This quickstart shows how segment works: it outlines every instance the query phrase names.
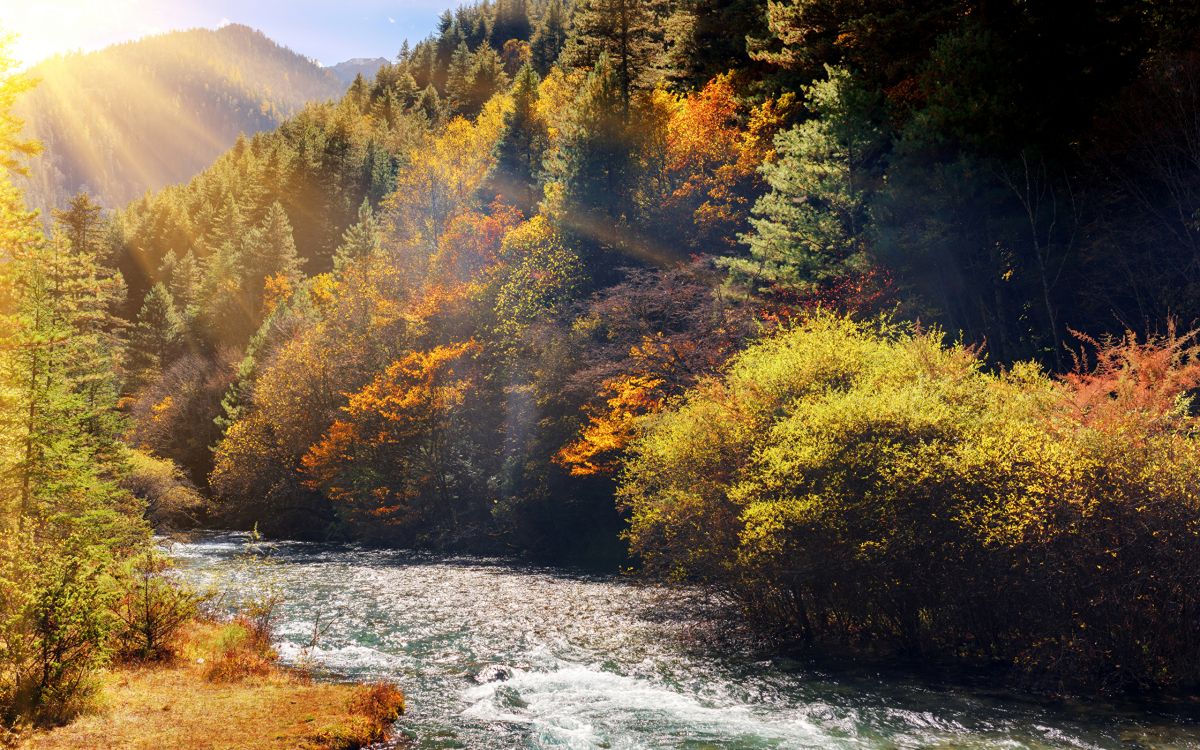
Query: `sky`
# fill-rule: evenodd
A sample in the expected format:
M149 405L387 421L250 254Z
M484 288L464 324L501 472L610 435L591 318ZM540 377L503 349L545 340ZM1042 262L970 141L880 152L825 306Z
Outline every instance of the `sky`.
M10 51L22 69L56 53L78 50L90 51L120 42L168 31L200 27L213 28L232 22L257 28L274 40L327 66L354 57L394 58L405 38L415 42L431 33L442 10L455 6L459 0L0 0L0 34L18 35Z

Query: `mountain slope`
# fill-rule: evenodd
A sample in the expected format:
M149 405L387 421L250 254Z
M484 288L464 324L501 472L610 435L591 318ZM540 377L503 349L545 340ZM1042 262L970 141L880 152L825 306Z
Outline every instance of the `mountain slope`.
M326 68L347 85L353 82L356 76L360 74L367 80L372 80L381 67L390 63L386 58L354 58Z
M20 104L18 112L27 122L27 133L43 142L45 153L33 161L26 188L32 206L45 209L63 204L68 197L85 188L103 205L116 208L149 191L189 179L233 144L239 134L271 130L310 101L334 98L345 88L334 74L244 25L229 25L215 31L201 29L165 34L111 47L97 52L56 57L37 66L30 73L41 82Z

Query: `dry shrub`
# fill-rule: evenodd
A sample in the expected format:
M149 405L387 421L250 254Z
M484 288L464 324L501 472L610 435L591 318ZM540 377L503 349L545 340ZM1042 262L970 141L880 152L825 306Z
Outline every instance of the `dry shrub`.
M365 716L378 723L390 723L395 721L405 712L405 695L398 686L391 682L385 681L379 681L362 685L352 700L350 706L351 712Z
M270 674L278 655L271 645L269 638L265 638L252 621L239 617L222 628L218 634L205 670L205 679L211 682L236 682L252 677L264 677Z
M309 747L313 750L353 750L387 739L389 727L404 713L405 698L402 691L392 682L380 681L359 686L348 707L351 716L337 723L324 726L312 734Z

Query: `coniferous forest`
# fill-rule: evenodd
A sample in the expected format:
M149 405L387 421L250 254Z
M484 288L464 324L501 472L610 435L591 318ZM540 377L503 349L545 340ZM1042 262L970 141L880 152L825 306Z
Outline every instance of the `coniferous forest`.
M442 13L433 32L331 100L320 92L271 131L254 127L194 177L110 209L81 192L38 215L26 210L18 176L73 136L58 131L42 156L13 111L46 91L10 69L0 90L0 412L4 534L0 540L0 721L58 721L71 713L76 686L125 647L113 602L148 593L151 530L242 529L263 537L518 558L607 570L709 592L727 615L781 650L955 665L1037 692L1191 695L1200 687L1200 260L1200 6L1178 0L1045 1L903 0L486 0Z

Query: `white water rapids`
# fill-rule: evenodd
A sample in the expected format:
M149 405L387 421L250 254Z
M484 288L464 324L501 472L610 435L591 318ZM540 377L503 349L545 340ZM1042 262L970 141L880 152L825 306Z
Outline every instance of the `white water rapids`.
M269 545L271 564L265 572L233 562L246 543L242 535L210 534L171 547L185 576L202 585L217 582L223 587L262 586L267 575L285 596L277 637L285 660L306 657L339 677L394 679L408 695L408 712L399 726L417 748L575 748L724 750L838 748L893 749L1200 748L1200 724L1171 710L1079 704L1049 704L1000 693L934 687L912 680L861 672L851 675L820 671L790 660L766 658L744 648L715 648L712 628L694 614L703 608L690 594L657 589L613 576L593 576L486 559L293 543ZM315 647L302 654L317 621L328 627Z

